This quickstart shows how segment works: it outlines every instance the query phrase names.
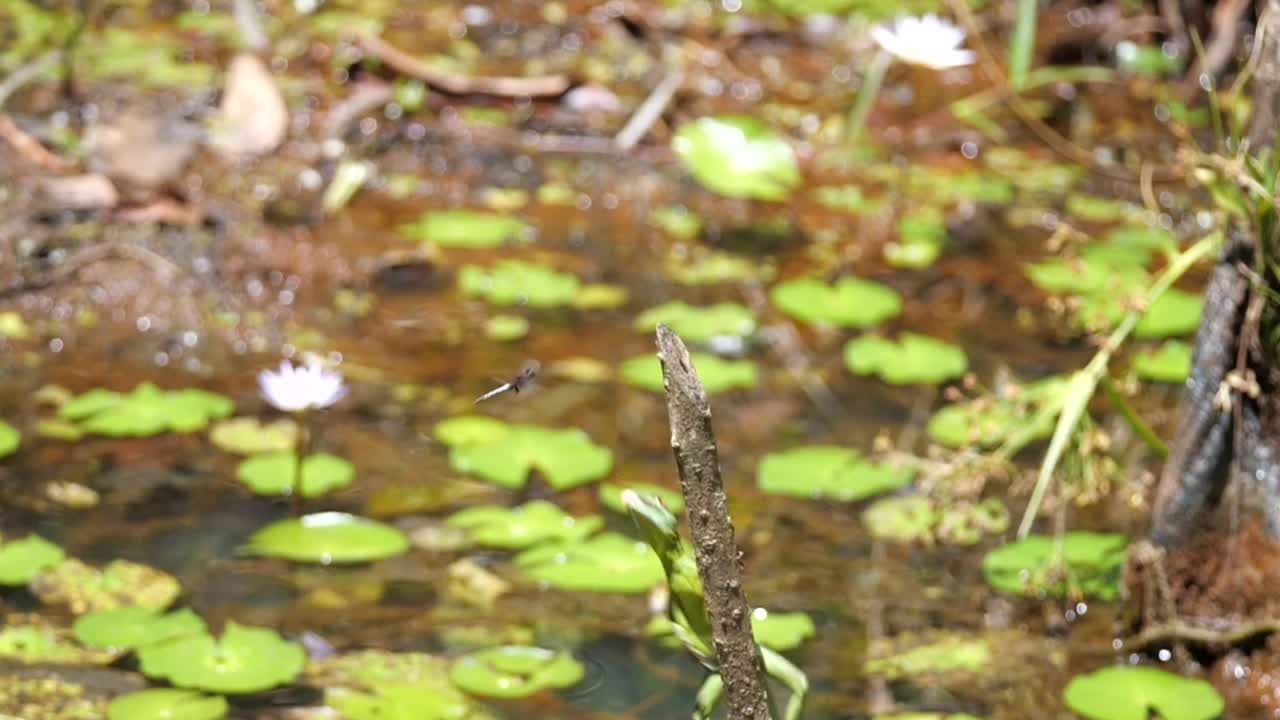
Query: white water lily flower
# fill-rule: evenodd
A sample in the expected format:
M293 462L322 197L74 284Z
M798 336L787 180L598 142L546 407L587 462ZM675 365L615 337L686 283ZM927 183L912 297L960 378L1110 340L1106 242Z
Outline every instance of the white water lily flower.
M342 374L325 368L317 362L310 362L304 366L294 366L287 360L282 362L278 371L265 370L258 373L259 386L262 397L276 409L286 412L298 412L329 407L341 400L347 393Z
M897 19L891 28L881 25L872 28L871 33L873 38L882 49L901 61L938 70L943 70L972 64L976 59L975 52L962 48L966 33L960 28L934 14L929 14L922 17L907 16Z

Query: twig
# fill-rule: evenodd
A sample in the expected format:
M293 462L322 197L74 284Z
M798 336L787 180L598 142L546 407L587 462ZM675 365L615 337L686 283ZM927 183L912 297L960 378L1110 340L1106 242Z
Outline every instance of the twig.
M681 482L699 575L704 587L707 614L712 630L716 655L727 698L728 717L737 720L770 718L763 664L752 634L751 611L743 592L741 558L727 506L707 397L683 341L671 330L660 323L656 332L672 435L672 446Z
M642 103L614 139L615 143L620 150L629 150L645 136L652 126L665 111L684 79L684 73L681 67L674 67Z
M62 55L62 51L54 50L43 54L13 71L0 85L0 107L4 106L10 96L52 67L60 62Z
M60 171L69 169L72 164L49 151L34 138L19 127L13 121L6 113L0 113L0 139L7 141L22 158L43 169Z
M397 72L414 77L439 90L454 94L481 94L505 97L545 97L562 95L570 86L570 79L564 74L530 77L503 77L499 76L479 77L451 73L429 65L375 36L364 34L355 36L354 42L365 52L378 59Z

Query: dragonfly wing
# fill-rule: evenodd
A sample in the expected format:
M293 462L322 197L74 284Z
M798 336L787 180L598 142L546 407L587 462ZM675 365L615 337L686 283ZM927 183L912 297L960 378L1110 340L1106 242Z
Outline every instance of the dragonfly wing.
M513 389L513 385L510 383L505 383L479 396L475 401L475 405L479 403L497 396L509 390Z

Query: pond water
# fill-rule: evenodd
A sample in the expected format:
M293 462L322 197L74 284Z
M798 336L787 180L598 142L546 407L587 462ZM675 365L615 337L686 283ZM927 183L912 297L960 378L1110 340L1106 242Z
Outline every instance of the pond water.
M1065 225L1099 239L1117 227L1167 225L1176 244L1192 236L1196 200L1178 184L1155 185L1160 212L1146 214L1138 185L1114 179L1136 165L1123 158L1102 173L1079 168L994 106L998 140L953 117L948 104L989 87L978 66L937 73L895 65L857 153L840 145L838 128L871 50L853 41L859 23L764 19L733 36L697 12L677 34L651 25L657 4L508 2L471 6L493 21L460 26L461 3L332 3L313 18L276 7L271 59L291 114L289 139L269 157L237 164L201 153L171 185L218 222L188 227L132 223L118 213L32 212L24 183L38 174L15 160L4 202L22 237L55 250L22 258L25 273L96 241L144 246L171 270L123 253L43 288L3 296L0 312L17 312L30 332L1 339L0 417L23 432L22 449L0 463L3 538L35 532L91 565L124 558L172 573L182 584L181 600L217 629L228 621L274 628L290 638L313 632L341 651L368 648L452 656L511 640L573 651L585 678L568 689L490 703L492 713L513 718L684 718L704 673L686 653L643 636L650 614L647 595L561 591L527 580L505 550L440 548L429 541L447 515L466 506L548 499L572 515L602 514L606 530L636 536L628 518L601 507L594 483L557 492L538 472L523 489L504 489L461 470L433 429L442 419L471 414L553 428L577 428L614 455L606 481L678 487L663 395L625 382L617 368L655 350L652 332L636 325L640 312L671 301L742 304L755 322L745 338L688 341L693 348L755 363L757 384L711 395L714 428L752 605L810 614L816 633L788 655L813 684L805 718L863 718L889 712L969 713L982 718L1070 717L1060 693L1073 674L1112 663L1118 602L1014 597L991 590L982 574L984 552L1012 538L1044 443L1017 454L1014 471L956 487L920 482L894 492L1007 502L1014 525L969 544L891 542L870 536L862 519L870 501L779 496L758 487L757 468L766 455L805 445L840 445L873 457L953 458L929 437L928 418L957 399L1083 367L1096 348L1074 323L1073 302L1043 293L1025 268L1053 256ZM353 484L304 502L305 511L338 510L383 520L415 539L408 553L375 563L320 567L244 555L250 534L292 513L288 500L253 495L235 476L241 457L214 446L205 430L126 439L40 437L51 410L40 388L129 390L148 380L166 389L198 387L231 397L237 417L279 418L257 393L256 373L302 351L327 357L346 375L351 394L314 420L311 447L343 457L356 469ZM674 104L635 151L539 152L535 132L574 140L612 135L627 115L578 113L558 99L527 101L430 91L422 108L404 108L406 84L383 68L358 66L351 46L326 33L344 11L380 23L386 40L463 74L586 73L632 108L662 76L650 43L687 42L688 77ZM700 117L746 113L763 119L797 146L804 178L784 202L722 198L697 183L669 148L674 127ZM1079 145L1104 153L1167 156L1173 143L1140 93L1155 80L1116 75L1108 83L1050 83L1032 95L1045 118ZM1108 409L1094 418L1113 443L1111 473L1065 501L1067 526L1141 537L1154 460ZM126 8L86 31L133 33L145 44L180 43L167 61L224 68L235 46L228 6L203 4L194 13ZM922 334L964 349L967 375L941 383L893 385L845 367L844 343L872 331ZM781 311L771 289L799 277L872 279L902 297L902 312L867 329L808 322ZM500 306L463 290L466 267L492 268L514 259L576 275L582 285L607 285L600 305ZM429 212L463 208L519 218L525 227L491 248L423 246L404 228ZM868 672L866 661L895 648L953 636L987 643L989 662L920 675ZM86 70L80 80L92 103L195 102L189 88ZM1178 386L1134 380L1128 350L1116 364L1137 409L1167 438ZM340 159L366 163L372 178L344 207L324 216L309 172L331 180ZM894 266L885 253L912 216L941 233L939 258L923 267ZM360 87L396 83L392 102L360 110L327 151L317 128ZM316 699L279 690L233 701L233 717L283 717ZM464 558L511 584L489 604L457 588L454 571ZM9 108L38 130L62 107L52 88L32 88ZM543 367L535 387L474 405L472 401L534 358ZM71 619L17 587L0 595L7 610L38 612L65 626ZM93 489L99 502L79 509L51 499L49 488L62 482ZM499 314L525 318L528 333L510 341L487 336L486 325ZM716 282L688 282L711 257L735 270ZM687 235L667 219L685 212L702 226ZM1114 201L1105 214L1082 212L1083 198ZM1203 267L1179 286L1197 294Z

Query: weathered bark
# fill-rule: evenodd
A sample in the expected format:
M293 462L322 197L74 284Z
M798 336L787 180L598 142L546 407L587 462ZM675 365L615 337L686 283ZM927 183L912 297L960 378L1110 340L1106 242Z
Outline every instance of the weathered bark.
M1253 54L1250 61L1254 66L1253 91L1253 111L1247 136L1250 146L1255 152L1274 145L1280 128L1280 0L1267 0L1265 7L1260 13L1255 32Z
M770 717L764 667L752 634L751 614L742 585L742 562L727 506L707 397L683 342L671 329L659 324L657 338L672 434L672 445L680 477L699 575L703 584L708 618L712 629L716 656L724 686L730 720L764 720Z

